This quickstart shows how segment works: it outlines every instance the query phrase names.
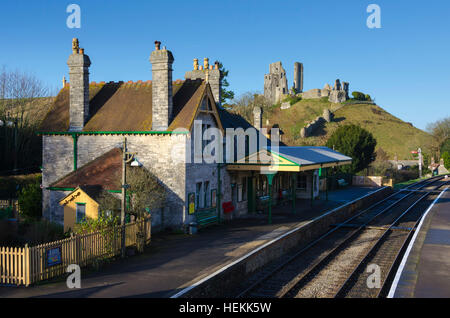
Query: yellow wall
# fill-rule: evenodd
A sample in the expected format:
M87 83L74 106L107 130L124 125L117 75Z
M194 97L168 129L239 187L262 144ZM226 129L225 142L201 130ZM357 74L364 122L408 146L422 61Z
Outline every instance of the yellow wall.
M86 205L85 210L86 214L86 218L97 219L98 217L98 203L87 195L85 192L80 189L75 189L72 193L62 200L61 199L60 204L64 206L64 231L68 231L70 229L75 225L76 221L76 203L85 203Z

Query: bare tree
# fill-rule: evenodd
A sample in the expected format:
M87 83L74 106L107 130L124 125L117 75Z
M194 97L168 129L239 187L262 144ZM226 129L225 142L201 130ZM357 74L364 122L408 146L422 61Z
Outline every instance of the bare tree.
M431 148L434 154L439 155L440 155L440 149L443 144L446 140L450 138L450 117L446 117L433 123L428 124L426 128L427 131L432 135L434 139Z
M0 170L10 170L18 166L23 168L32 166L35 167L39 166L41 158L41 145L39 137L36 136L36 132L40 124L52 101L49 97L49 90L39 79L32 75L21 71L10 71L5 67L0 68L0 122L0 150Z

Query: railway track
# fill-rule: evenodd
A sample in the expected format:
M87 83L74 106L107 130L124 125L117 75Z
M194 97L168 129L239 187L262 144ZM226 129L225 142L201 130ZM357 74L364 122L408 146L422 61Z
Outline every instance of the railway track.
M424 211L438 191L448 183L436 177L412 185L396 193L360 212L343 223L337 225L332 229L311 243L297 251L292 253L278 263L267 268L247 282L247 286L237 297L283 297L287 298L298 297L377 297L382 296L388 285L391 273L402 251ZM375 264L379 267L382 274L380 280L380 288L367 289L367 274L365 270L368 264Z

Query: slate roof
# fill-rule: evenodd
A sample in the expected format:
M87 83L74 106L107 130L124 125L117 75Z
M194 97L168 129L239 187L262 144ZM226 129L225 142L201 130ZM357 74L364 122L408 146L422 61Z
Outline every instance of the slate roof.
M276 149L271 150L271 147L267 147L268 150L281 155L282 156L287 159L303 166L309 165L351 161L352 158L344 155L327 147L320 147L316 146L306 147L308 146L302 147L281 146Z
M104 131L151 131L152 121L152 81L140 82L108 82L94 83L89 84L90 116L84 127L83 132ZM192 80L188 79L183 81L179 80L173 82L173 120L168 130L173 130L177 128L190 128L188 117L199 103L207 86L202 80ZM40 132L67 132L69 127L69 83L58 94L53 105L44 119L40 128Z
M74 171L68 174L59 180L51 184L50 187L59 188L74 188L86 186L101 186L107 190L121 190L122 149L118 148L114 148Z

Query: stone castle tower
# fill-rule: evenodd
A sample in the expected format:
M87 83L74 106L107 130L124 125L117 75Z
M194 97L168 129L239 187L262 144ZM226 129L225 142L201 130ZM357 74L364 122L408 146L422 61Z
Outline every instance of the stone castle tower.
M289 91L287 79L286 72L283 67L281 62L276 62L269 65L269 74L266 74L264 78L264 95L266 99L275 104L281 100L282 96L289 93ZM303 64L295 61L294 66L294 85L295 93L301 93L303 90Z
M294 65L294 88L296 93L302 93L303 91L303 64L298 62L295 62Z
M69 69L70 92L69 131L74 132L78 132L82 130L89 117L89 69L91 62L88 56L84 54L84 49L79 48L79 42L77 38L72 39L72 52L67 62Z
M277 103L281 98L282 94L288 94L289 91L286 76L286 72L282 66L282 62L276 62L269 65L269 74L266 74L264 78L264 95L266 99L273 103Z

